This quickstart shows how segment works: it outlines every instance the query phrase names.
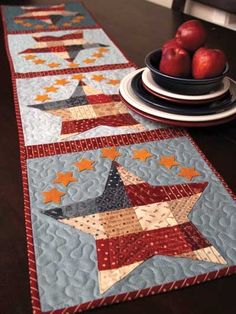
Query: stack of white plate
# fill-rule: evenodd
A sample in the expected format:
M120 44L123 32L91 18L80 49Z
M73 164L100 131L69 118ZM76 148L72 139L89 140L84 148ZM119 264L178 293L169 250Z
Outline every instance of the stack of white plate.
M228 122L236 118L236 83L229 78L225 77L218 89L207 94L199 95L186 95L174 93L158 85L152 78L151 71L147 68L142 68L129 74L121 81L120 88L120 95L125 104L132 110L149 119L170 125L179 126L187 126L191 127L200 126L208 126L220 124Z

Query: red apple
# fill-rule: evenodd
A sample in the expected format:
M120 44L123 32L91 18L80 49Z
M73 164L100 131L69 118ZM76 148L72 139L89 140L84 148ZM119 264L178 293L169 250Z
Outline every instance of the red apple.
M196 20L190 20L186 22L182 24L181 24L177 30L176 35L175 37L177 42L182 48L192 52L193 51L194 51L200 47L205 44L207 37L207 33L204 27L200 21Z
M192 74L195 79L201 79L214 77L219 75L224 71L226 64L226 59L225 55L223 51L218 49L212 49L201 47L203 48L200 48L194 53L192 61Z
M169 40L164 43L162 47L162 52L164 53L165 50L169 48L175 48L180 47L178 43L177 42L176 38L173 38Z
M159 67L160 72L161 72L168 75L176 77L185 77L189 75L191 68L191 60L189 55L188 52L183 49L176 47L178 48L171 48L165 49L165 50L162 54L162 55Z

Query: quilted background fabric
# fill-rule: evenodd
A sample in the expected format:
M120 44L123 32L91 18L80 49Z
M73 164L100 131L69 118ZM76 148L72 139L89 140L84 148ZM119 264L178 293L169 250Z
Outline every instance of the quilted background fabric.
M135 70L135 66L124 55L80 4L68 4L46 7L2 7L7 51L11 67L21 151L21 159L25 206L25 216L29 258L29 267L33 313L72 313L103 305L179 288L233 273L236 269L236 237L234 226L236 211L235 197L196 146L185 130L155 123L130 112L121 101L119 95L119 83L124 76Z

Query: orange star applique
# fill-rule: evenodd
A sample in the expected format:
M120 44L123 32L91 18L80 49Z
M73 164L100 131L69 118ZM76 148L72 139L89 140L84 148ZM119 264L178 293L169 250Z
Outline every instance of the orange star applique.
M180 173L179 171L178 176L184 177L189 180L192 180L193 176L194 177L200 176L200 173L197 171L196 171L194 167L190 168L186 168L182 167L180 170Z
M72 24L68 22L66 22L62 24L64 28L65 27L69 27L73 25Z
M74 79L81 80L85 78L86 77L82 74L75 74L71 77Z
M79 64L77 63L72 62L67 65L71 68L74 68L79 67Z
M106 78L102 75L94 75L93 74L92 79L99 82L105 79Z
M67 186L70 182L75 182L79 181L74 177L73 178L73 173L71 172L58 172L57 175L56 179L52 182L57 183L59 183L65 185L63 186Z
M72 21L77 23L81 22L84 18L84 16L76 16L78 17L74 17Z
M31 27L32 25L32 23L27 23L29 22L22 24L23 26L27 27Z
M92 55L92 56L96 58L100 58L104 56L104 54L99 52L95 53Z
M46 61L42 59L37 59L32 61L36 64L44 64Z
M55 25L49 25L48 28L51 29L57 29L57 26Z
M53 62L46 65L52 68L56 68L60 66L60 64L55 62Z
M24 21L22 20L14 20L14 23L19 24L24 24Z
M168 156L162 155L159 161L157 162L161 165L164 166L169 169L173 167L174 166L176 166L180 164L175 160L175 156L174 155Z
M55 81L55 84L58 85L65 85L69 83L69 81L65 79L59 79Z
M54 86L47 86L49 87L45 87L44 89L47 93L52 92L57 92L58 88Z
M34 55L28 55L23 57L25 58L23 59L28 60L32 60L36 58L36 56Z
M87 64L93 63L97 60L95 59L88 58L82 61Z
M103 159L104 158L107 158L111 160L112 161L116 159L118 157L122 155L114 148L116 147L111 147L109 148L104 148L101 150L102 154Z
M45 95L37 95L34 100L37 101L44 102L51 99L47 94L43 94Z
M94 165L94 161L87 159L81 159L81 160L73 164L78 168L78 169L80 172L86 170L94 170L93 163Z
M98 47L98 51L101 53L104 52L108 52L109 50L109 49L104 47L100 47L99 49Z
M55 203L60 204L61 202L61 197L66 194L65 193L60 191L55 188L50 189L52 190L42 192L44 199L44 203L54 202Z
M110 80L106 83L112 85L116 85L120 83L120 80L119 80L114 79Z
M38 24L33 27L36 29L43 29L44 27L44 25L42 25Z
M151 157L152 155L147 149L143 148L144 149L133 149L133 159L139 159L143 161L144 162L145 162L147 158Z

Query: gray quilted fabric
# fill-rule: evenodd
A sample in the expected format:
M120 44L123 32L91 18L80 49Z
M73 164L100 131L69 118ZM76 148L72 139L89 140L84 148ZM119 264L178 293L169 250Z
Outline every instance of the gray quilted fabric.
M42 309L44 311L70 306L101 297L98 287L97 276L97 268L95 244L93 237L63 224L41 213L42 210L52 208L56 205L43 205L41 192L55 186L66 194L62 199L62 205L68 205L72 203L96 197L102 194L110 167L110 160L99 158L101 150L97 150L28 160L28 171L36 257L37 257L38 279ZM236 234L234 226L236 218L236 210L234 201L194 148L186 137L121 147L117 148L122 155L117 161L136 175L153 185L184 183L185 179L177 176L178 167L174 167L169 171L161 166L156 166L161 154L174 154L178 162L185 167L194 167L202 176L194 178L193 182L209 181L209 184L204 193L193 209L189 216L191 220L208 240L213 244L230 264L236 263ZM222 265L182 258L155 256L142 264L125 278L117 283L101 296L106 296L152 286L219 269ZM56 171L72 171L74 176L78 179L78 183L74 183L65 188L60 185L52 185L52 181L55 177ZM148 159L146 163L132 159L131 148L140 148L144 146L155 156ZM86 171L78 173L73 163L82 158L88 158L95 161L95 171Z

